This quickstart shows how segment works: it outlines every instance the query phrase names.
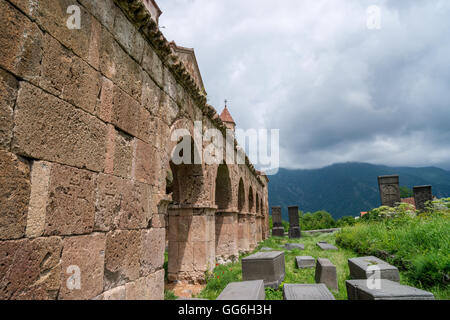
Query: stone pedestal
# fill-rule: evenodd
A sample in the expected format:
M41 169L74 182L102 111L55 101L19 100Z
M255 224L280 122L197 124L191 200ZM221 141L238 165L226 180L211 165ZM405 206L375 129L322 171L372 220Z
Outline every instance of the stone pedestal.
M179 206L170 206L168 211L169 217L168 228L169 236L168 259L168 277L169 281L182 281L205 282L205 271L212 271L215 265L215 208L198 208Z
M272 221L273 225L272 232L272 236L279 237L284 237L284 228L282 224L282 216L281 207L272 207Z
M271 252L259 252L257 253L242 259L242 276L244 281L255 280L264 280L265 287L269 287L277 289L285 277L285 265L284 252L275 251Z
M399 282L400 280L399 270L395 267L380 259L372 256L366 257L361 257L349 259L348 262L350 273L351 279L368 279L369 277L372 279L385 279L393 281Z
M329 251L332 250L338 250L338 248L333 245L330 244L326 242L319 242L318 241L317 246L323 250Z
M284 300L335 300L335 297L333 295L324 284L285 284L283 287L283 296Z
M301 236L301 232L299 224L299 210L298 206L290 206L288 209L289 217L289 221L290 225L289 230L289 238L300 238Z
M238 241L238 228L236 227L238 224L238 212L217 212L215 216L215 254L217 263L222 264L229 263L235 261L239 258Z
M431 201L433 199L432 192L432 186L417 186L413 188L415 203L416 209L421 211L425 210L427 201Z
M256 300L265 300L265 296L264 281L262 280L256 280L250 281L238 282L230 283L222 292L216 300L226 300L230 301L237 300L249 300L247 301Z
M378 177L378 181L381 199L382 206L394 207L396 203L400 203L401 201L400 197L399 180L399 175L393 175L391 176L382 176Z
M314 268L316 264L316 261L314 257L308 256L299 256L297 257L296 258L296 264L297 268L301 269L310 268Z
M337 273L335 265L331 263L331 261L327 259L322 258L318 258L317 261L315 275L315 279L316 283L322 283L326 285L329 289L334 290L338 290Z
M381 279L378 288L369 288L368 285L367 280L347 280L346 283L347 292L349 300L435 300L434 295L430 292L403 285L393 281Z

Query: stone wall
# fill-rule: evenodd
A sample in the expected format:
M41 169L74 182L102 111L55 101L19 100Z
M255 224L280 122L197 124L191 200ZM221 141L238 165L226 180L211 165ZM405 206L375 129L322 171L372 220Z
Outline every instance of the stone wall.
M164 257L166 233L169 240L169 273L173 280L203 281L204 272L213 268L216 258L216 232L222 228L216 221L217 207L215 193L218 166L200 165L202 181L194 200L192 186L187 182L195 176L180 170L177 191L187 195L185 203L174 203L174 193L167 193L167 174L180 169L171 167L170 156L173 146L170 136L174 129L182 127L192 131L194 121L201 121L205 129L214 127L224 131L225 127L192 78L171 50L169 45L140 1L42 0L0 0L0 93L0 299L164 299ZM231 201L224 212L233 217L234 228L226 228L222 238L227 239L232 254L250 250L259 241L268 237L268 198L266 177L255 170L248 160L246 165L229 165ZM70 30L66 25L69 5L77 5L81 10L81 29ZM245 206L238 210L238 189L240 179L244 180ZM250 187L261 201L258 211L247 203ZM69 284L80 278L80 288L73 289Z

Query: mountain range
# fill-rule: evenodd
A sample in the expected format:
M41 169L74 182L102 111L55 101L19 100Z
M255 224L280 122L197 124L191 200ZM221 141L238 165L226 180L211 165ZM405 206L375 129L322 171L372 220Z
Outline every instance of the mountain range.
M298 170L280 169L277 174L269 177L269 206L282 206L283 219L288 220L287 206L298 205L300 210L304 212L312 212L323 210L330 212L335 219L345 216L359 216L361 211L368 211L381 205L377 176L396 174L400 176L400 186L405 186L411 189L415 186L432 185L433 189L433 194L439 198L450 197L450 172L436 167L425 167L421 168L407 167L392 167L362 163L341 163L318 169L302 169Z

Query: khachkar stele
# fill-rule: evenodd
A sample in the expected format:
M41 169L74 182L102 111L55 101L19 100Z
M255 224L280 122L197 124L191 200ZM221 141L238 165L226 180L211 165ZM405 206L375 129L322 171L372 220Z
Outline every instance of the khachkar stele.
M301 232L299 224L299 210L298 206L290 206L289 208L288 206L289 220L290 225L289 230L289 238L300 238L301 236Z
M399 181L399 175L393 175L391 176L382 176L378 177L378 181L381 198L381 202L382 206L394 207L396 204L401 202L400 196Z
M284 237L284 228L282 224L282 220L281 207L272 207L272 217L273 225L272 232L272 236L280 237Z
M421 211L426 209L426 201L431 201L433 200L432 191L432 186L417 186L413 188L416 209Z

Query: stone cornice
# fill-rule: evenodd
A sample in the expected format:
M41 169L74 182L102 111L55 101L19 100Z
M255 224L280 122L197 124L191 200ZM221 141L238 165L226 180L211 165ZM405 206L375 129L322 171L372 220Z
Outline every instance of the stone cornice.
M225 136L227 128L218 115L214 107L207 104L207 100L201 89L196 84L194 79L187 70L181 60L173 53L169 42L162 33L141 0L113 0L123 11L128 18L135 26L143 36L151 45L163 63L172 73L190 95L193 100L200 109ZM261 179L253 165L250 161L247 155L245 155L245 163L249 169L261 185L264 185ZM239 145L235 139L235 148Z

